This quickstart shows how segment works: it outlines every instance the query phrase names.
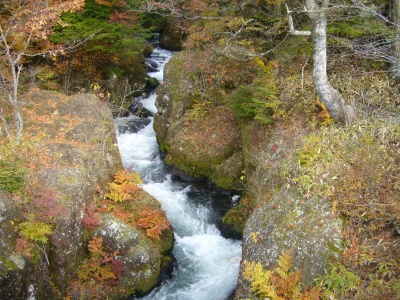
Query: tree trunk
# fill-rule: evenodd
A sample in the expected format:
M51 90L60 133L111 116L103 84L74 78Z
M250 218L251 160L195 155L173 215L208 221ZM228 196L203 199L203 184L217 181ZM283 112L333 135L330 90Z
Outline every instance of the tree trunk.
M312 34L314 47L313 60L313 80L317 95L319 96L320 100L325 106L332 118L339 121L343 121L350 125L356 116L354 106L346 105L344 99L340 92L334 88L328 80L327 71L327 17L324 8L328 6L329 1L325 0L320 6L316 4L315 0L306 0L306 7L308 12L308 16L311 20L312 26Z
M323 103L330 114L335 119L344 120L344 114L342 106L344 100L342 96L330 83L327 76L327 37L326 32L327 22L325 12L319 12L312 20L312 33L314 46L313 61L313 81L315 86L316 92L319 97L321 102Z

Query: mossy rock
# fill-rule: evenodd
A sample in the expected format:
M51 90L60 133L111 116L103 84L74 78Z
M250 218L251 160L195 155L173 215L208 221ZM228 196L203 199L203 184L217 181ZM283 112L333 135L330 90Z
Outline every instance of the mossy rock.
M195 102L196 97L194 93L195 85L184 64L195 55L190 51L183 51L173 55L169 61L165 64L164 71L164 80L162 84L157 87L156 94L156 102L157 112L154 116L154 120L153 127L156 133L158 143L162 146L162 150L168 149L170 145L168 141L169 137L173 137L176 131L176 127L180 127L181 120L186 111L192 107Z
M276 268L278 259L282 251L286 251L293 248L294 252L294 268L302 271L302 284L312 283L315 278L323 275L328 264L332 258L340 259L340 255L342 251L341 239L342 229L342 221L332 213L331 207L327 200L315 197L306 200L297 196L294 191L284 188L278 193L266 204L255 211L246 224L243 235L243 261L251 261L260 262L266 270ZM250 298L250 291L248 283L244 279L241 273L236 294L236 299Z
M245 185L242 179L241 181L242 172L244 168L243 161L243 156L242 151L238 150L233 153L233 155L228 158L219 165L215 167L215 170L210 176L211 181L219 187L225 190L241 190L245 189Z
M49 289L65 295L69 281L73 276L79 263L84 260L86 247L82 221L86 206L94 200L97 185L104 188L111 179L113 173L122 168L122 163L116 143L115 131L111 111L94 95L83 94L68 96L54 92L32 89L21 97L21 101L28 104L22 111L25 123L25 133L30 139L30 155L26 164L36 166L30 169L26 176L40 183L39 190L46 189L53 191L57 196L57 202L65 211L54 226L50 244L44 248L50 264L40 262L39 266L26 264L30 269L21 277L20 281L25 281L32 285L38 299L53 299L55 295L51 293L47 287L42 284L51 278L53 287ZM28 293L29 286L21 285L19 293ZM11 251L15 246L11 244L6 247ZM42 294L51 295L47 297L39 298ZM38 261L46 259L40 256ZM42 265L47 267L40 270Z
M172 21L168 21L164 26L161 33L160 38L160 44L163 48L174 51L178 51L182 50L182 43L184 40L186 36L185 34L180 27L175 25L176 24Z
M248 196L244 195L240 200L238 204L231 208L223 217L221 221L223 226L228 227L232 231L235 236L240 236L242 239L245 226L248 219L254 211L255 207L254 201Z
M243 186L240 180L240 175L243 170L243 160L240 148L241 148L239 130L235 119L230 110L222 106L211 108L210 112L197 121L183 123L175 126L175 134L168 139L170 148L166 158L166 163L185 172L195 178L207 177L219 187L229 190L242 189Z
M193 106L196 102L198 96L195 91L200 88L193 78L185 65L188 61L196 58L195 52L189 51L183 51L174 55L166 65L164 71L164 82L156 90L157 95L156 100L157 112L154 116L154 121L153 125L161 151L167 151L166 163L194 178L199 179L207 177L218 186L224 189L233 190L243 189L243 185L239 178L243 169L243 158L241 152L240 131L233 113L225 106L212 107L199 118L194 120L189 117L193 114Z
M139 230L134 227L129 225L109 214L102 214L101 219L100 226L94 235L103 239L103 246L111 252L119 250L119 255L123 261L125 271L119 281L119 285L127 292L114 299L125 299L132 294L132 291L143 294L148 292L157 285L160 272L161 262L161 255L156 245Z
M152 89L157 87L160 83L157 78L153 77L149 77L147 83L148 86L150 86L148 87Z
M148 58L146 57L150 57L153 52L154 48L149 44L148 44L144 46L142 52L144 56L144 57Z

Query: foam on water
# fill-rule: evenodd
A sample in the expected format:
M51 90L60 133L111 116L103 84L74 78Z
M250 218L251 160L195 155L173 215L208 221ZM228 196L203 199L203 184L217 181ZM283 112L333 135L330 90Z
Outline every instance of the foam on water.
M171 180L163 161L160 156L152 122L144 128L136 133L118 134L117 139L124 166L140 172L145 181L142 187L159 201L173 228L175 235L175 245L172 252L177 261L177 267L174 271L172 278L142 299L195 300L223 300L232 292L236 285L239 269L239 264L241 256L241 242L223 238L214 223L213 213L207 203L199 203L190 198L191 186ZM154 60L159 61L162 67L173 53L164 50L156 49L151 57ZM142 104L151 111L156 112L154 104L155 94L146 99L141 99ZM148 74L162 81L162 68L160 72Z

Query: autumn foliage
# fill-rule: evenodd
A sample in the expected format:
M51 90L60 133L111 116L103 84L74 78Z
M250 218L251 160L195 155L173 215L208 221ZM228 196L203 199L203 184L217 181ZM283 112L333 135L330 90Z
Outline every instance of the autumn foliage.
M52 1L34 0L21 2L17 0L4 1L4 10L2 10L8 14L3 14L1 20L1 25L4 30L12 31L16 34L31 35L35 39L47 39L49 33L53 24L58 21L62 13L67 11L72 12L82 9L84 5L84 0L72 0L60 1L50 0Z
M18 225L20 236L25 239L35 242L47 243L51 234L53 233L53 228L57 223L59 218L64 217L68 212L68 210L60 205L56 194L53 190L47 189L33 193L33 198L26 210L23 210L26 220Z
M266 270L260 263L254 262L245 262L244 267L244 278L250 282L252 294L258 299L285 300L317 300L321 299L322 293L318 288L314 287L307 291L301 291L300 285L300 281L302 274L300 270L296 270L292 271L292 264L294 257L292 249L287 251L282 252L277 262L278 266L272 270Z
M150 238L155 240L161 237L164 230L170 229L170 225L166 217L165 213L160 207L149 204L147 197L150 197L137 185L142 182L139 173L131 173L125 170L119 170L114 176L114 181L108 184L108 192L99 196L103 197L99 203L99 207L88 206L86 210L86 214L84 218L83 223L86 228L92 228L98 225L98 213L111 213L117 218L125 222L142 230Z
M118 288L117 286L119 278L123 275L124 267L123 261L118 258L119 250L117 250L111 253L106 251L103 246L103 239L98 237L94 237L88 244L89 258L84 261L80 266L77 273L77 278L72 281L68 289L69 299L75 299L77 294L86 299L103 299L113 292L118 292Z
M143 209L138 213L139 217L136 223L138 227L144 229L147 236L153 239L158 239L161 235L163 230L170 229L170 226L168 221L166 218L165 214L162 210L158 209L154 209L153 207L149 206Z
M122 202L132 200L139 196L138 192L140 187L137 185L141 183L141 181L139 173L129 173L125 170L121 170L114 175L114 181L109 184L109 192L105 195L108 199L113 200L116 202Z

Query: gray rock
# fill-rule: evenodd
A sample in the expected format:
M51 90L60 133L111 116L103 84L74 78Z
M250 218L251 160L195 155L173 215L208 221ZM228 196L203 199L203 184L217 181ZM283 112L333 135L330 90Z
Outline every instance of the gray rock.
M103 239L103 246L111 252L119 249L119 255L124 263L124 273L120 281L120 286L126 291L126 297L135 292L144 293L148 292L157 284L160 271L160 264L161 256L159 251L153 242L141 232L134 227L129 225L109 214L102 214L100 226L94 235Z
M317 277L324 274L324 270L332 257L339 258L341 251L341 241L342 223L340 219L333 215L330 205L325 199L313 198L305 200L295 195L292 190L283 189L266 204L254 212L246 224L243 236L243 246L242 269L244 261L254 261L259 262L267 269L272 269L276 267L278 258L282 251L286 251L293 247L294 253L294 269L302 270L302 284L310 283ZM245 281L241 272L235 299L244 299L250 297L249 283Z
M23 217L15 202L7 196L7 194L0 191L0 218L1 222L0 231L0 299L31 299L50 299L51 295L50 283L48 279L48 267L44 264L36 264L27 258L13 251L15 247L18 234L16 227Z

